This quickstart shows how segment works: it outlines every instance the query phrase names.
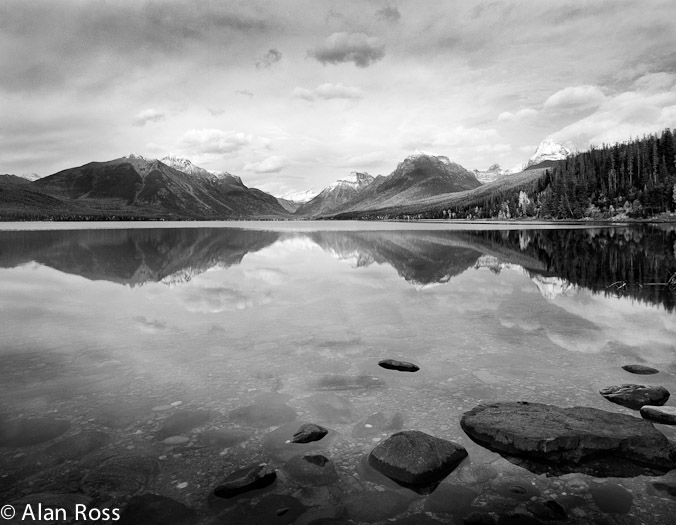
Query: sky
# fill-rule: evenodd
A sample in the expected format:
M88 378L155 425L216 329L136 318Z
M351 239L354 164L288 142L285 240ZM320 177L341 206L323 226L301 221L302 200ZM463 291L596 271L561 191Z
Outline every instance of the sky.
M47 175L93 161L111 160L133 152L153 159L175 154L205 168L241 176L245 184L279 196L310 189L318 191L355 170L387 175L408 155L417 150L443 155L469 169L485 169L496 162L507 169L528 159L542 140L549 137L575 151L676 127L676 3L672 0L557 1L523 0L508 1L308 0L261 1L171 0L1 0L0 5L0 173Z

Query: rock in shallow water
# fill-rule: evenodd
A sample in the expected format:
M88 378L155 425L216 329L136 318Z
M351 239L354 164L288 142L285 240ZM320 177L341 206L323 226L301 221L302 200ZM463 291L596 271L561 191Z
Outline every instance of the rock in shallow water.
M379 366L386 369L399 371L404 372L415 372L421 369L413 363L391 359L383 359L378 364Z
M626 371L634 374L643 375L651 375L659 373L659 370L654 368L638 364L628 364L621 367Z
M447 475L468 455L466 450L461 445L435 437L419 431L403 431L392 435L373 449L369 455L368 461L371 466L383 474L403 485L423 485L437 482Z
M283 469L293 481L303 486L323 486L332 484L338 481L338 475L335 466L331 460L320 454L310 454L306 455L293 457L284 465Z
M296 443L307 443L321 440L328 433L328 429L312 423L306 423L301 425L297 431L293 434L291 442Z
M660 407L647 405L640 408L640 413L643 418L657 423L669 425L676 425L676 407L671 406L667 407L662 406Z
M277 476L275 470L267 464L263 463L245 471L239 471L239 475L230 477L225 483L215 488L212 494L219 498L231 498L246 492L266 487L270 485L276 480Z
M611 402L633 409L637 410L646 405L662 406L667 400L671 396L667 389L661 386L650 386L631 384L625 384L620 386L611 386L600 390L600 394Z
M566 465L572 471L580 470L580 466L587 462L603 457L609 458L616 457L663 471L676 468L676 450L666 437L647 421L631 416L585 407L562 408L539 403L517 402L505 402L477 406L464 414L461 420L461 427L474 441L488 448L508 455L521 456L534 460Z

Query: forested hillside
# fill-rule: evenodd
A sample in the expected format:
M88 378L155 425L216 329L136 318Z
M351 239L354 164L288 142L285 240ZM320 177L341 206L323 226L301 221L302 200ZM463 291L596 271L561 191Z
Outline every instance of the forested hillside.
M605 219L615 217L644 218L676 210L676 137L671 129L666 129L660 134L655 134L613 145L608 145L573 154L543 172L520 183L514 178L514 184L504 184L478 194L459 194L449 206L424 213L423 217L446 218L514 218L535 217L543 219L580 219L586 217L597 219ZM490 189L487 184L483 189Z

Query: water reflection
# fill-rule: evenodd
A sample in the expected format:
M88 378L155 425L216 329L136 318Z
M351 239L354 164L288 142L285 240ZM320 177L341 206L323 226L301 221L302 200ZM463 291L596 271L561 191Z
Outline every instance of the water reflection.
M576 505L595 520L600 511L591 504L589 479L578 473L551 482L472 442L458 425L463 413L481 403L518 399L560 405L629 411L605 400L598 389L634 380L621 366L628 363L643 363L660 369L660 374L639 379L675 391L674 318L669 286L651 286L674 270L674 231L656 228L536 231L401 230L273 232L229 228L0 232L0 495L9 503L26 497L65 497L64 493L98 504L125 504L129 496L146 492L182 502L202 515L200 525L209 523L207 497L224 477L266 462L283 474L272 492L237 504L228 518L237 523L275 513L291 494L311 509L331 509L332 515L305 515L304 524L321 517L382 521L425 509L457 521L472 511L494 509L499 515L520 504L514 496L552 495L568 511ZM471 455L430 496L423 496L382 479L363 465L363 458L381 440L399 430L418 430L463 444ZM309 452L334 462L338 480L331 473L329 489L303 486L293 457ZM673 514L664 504L665 480L653 485L655 497L643 487L646 476L620 482L639 496L641 507L631 507L642 519L660 510L668 523ZM302 423L322 424L330 431L323 440L305 446L289 442ZM414 362L421 367L414 375L383 369L377 365L383 357ZM564 505L571 494L582 494L570 508ZM674 428L660 429L673 440Z
M339 259L350 261L356 268L385 263L394 268L403 279L415 285L424 286L446 282L470 268L487 268L496 273L509 269L520 268L530 276L545 297L552 298L575 286L610 295L635 299L673 311L676 304L676 286L667 282L676 274L676 232L671 228L647 227L587 229L436 231L325 231L298 233L212 228L0 232L0 267L10 268L34 261L61 271L94 280L105 280L134 287L151 282L177 284L215 267L224 268L240 264L245 256L277 243L290 241L312 242Z

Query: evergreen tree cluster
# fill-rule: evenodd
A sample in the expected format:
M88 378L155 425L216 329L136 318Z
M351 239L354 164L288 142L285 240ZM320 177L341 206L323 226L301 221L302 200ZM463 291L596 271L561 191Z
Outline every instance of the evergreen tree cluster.
M644 218L676 210L676 133L667 127L661 134L654 134L622 143L591 148L587 151L573 154L530 180L521 184L497 186L493 192L460 198L449 207L424 214L420 218L466 218L477 219L484 218L507 219L534 217L544 219L581 219L587 217L595 219L605 219L624 215L631 218Z

